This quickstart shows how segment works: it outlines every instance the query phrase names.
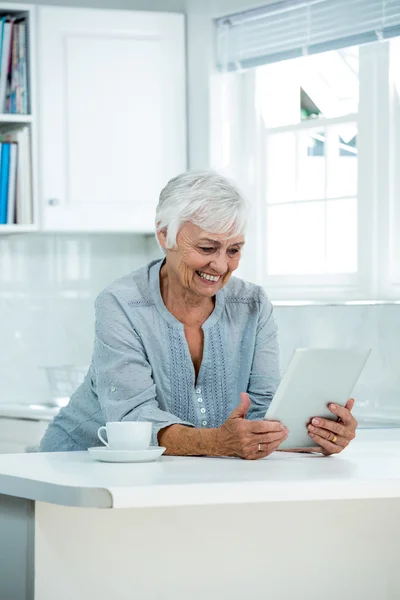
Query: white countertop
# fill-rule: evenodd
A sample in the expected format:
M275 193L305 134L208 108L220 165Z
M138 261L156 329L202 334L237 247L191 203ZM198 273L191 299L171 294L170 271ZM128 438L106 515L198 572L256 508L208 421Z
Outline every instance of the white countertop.
M158 462L142 464L114 464L94 462L87 452L20 454L0 455L0 493L20 497L62 505L106 508L202 505L269 502L400 497L400 429L364 432L341 456L327 457L286 453L276 453L264 460L252 461L224 458L163 457Z
M39 404L0 404L0 418L9 418L31 420L37 421L41 420L44 421L51 421L58 413L60 409L59 407L47 405Z

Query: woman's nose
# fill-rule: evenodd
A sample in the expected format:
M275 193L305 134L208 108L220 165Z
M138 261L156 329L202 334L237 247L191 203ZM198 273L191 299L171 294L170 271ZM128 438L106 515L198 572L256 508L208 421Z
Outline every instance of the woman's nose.
M224 274L227 270L227 265L228 263L226 255L224 253L220 253L218 256L213 259L210 263L210 267L214 270L219 274Z

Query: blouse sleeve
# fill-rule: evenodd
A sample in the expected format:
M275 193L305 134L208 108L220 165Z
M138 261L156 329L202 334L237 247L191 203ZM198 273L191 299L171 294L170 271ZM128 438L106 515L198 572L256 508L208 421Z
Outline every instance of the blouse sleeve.
M106 421L152 421L152 445L158 445L158 432L163 428L174 424L193 425L180 419L176 416L159 408L156 386L152 378L151 357L147 356L139 334L135 329L123 306L114 294L104 291L97 298L95 304L95 339L92 365L95 376L96 390L101 407Z
M260 288L260 311L256 335L255 347L249 383L247 391L251 400L251 405L246 417L253 420L263 419L267 409L272 400L280 381L279 347L278 342L278 329L274 314L272 305L264 291Z

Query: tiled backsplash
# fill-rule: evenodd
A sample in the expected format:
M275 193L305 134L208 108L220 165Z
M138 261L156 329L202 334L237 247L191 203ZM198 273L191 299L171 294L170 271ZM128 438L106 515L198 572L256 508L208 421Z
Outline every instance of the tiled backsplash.
M92 354L94 317L93 304L96 296L109 282L141 266L159 254L155 240L143 236L123 235L28 235L0 237L0 403L19 402L27 403L48 401L50 397L45 372L40 367L66 364L87 365Z
M39 367L65 364L86 365L90 360L93 341L93 302L98 292L109 282L161 255L154 238L129 235L27 235L0 237L0 402L45 402L49 400L49 391L44 371ZM321 347L358 345L372 348L372 353L354 394L358 402L357 413L361 415L376 414L400 416L400 305L381 305L354 306L276 306L275 311L279 325L282 365L284 369L295 347L317 346Z

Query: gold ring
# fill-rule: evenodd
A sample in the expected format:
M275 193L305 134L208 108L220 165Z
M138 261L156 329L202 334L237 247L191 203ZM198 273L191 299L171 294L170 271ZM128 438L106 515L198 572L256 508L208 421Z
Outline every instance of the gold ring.
M259 443L258 446L258 450L260 453L261 449L261 443Z
M336 443L337 439L337 435L334 435L333 440L332 438L332 443Z

